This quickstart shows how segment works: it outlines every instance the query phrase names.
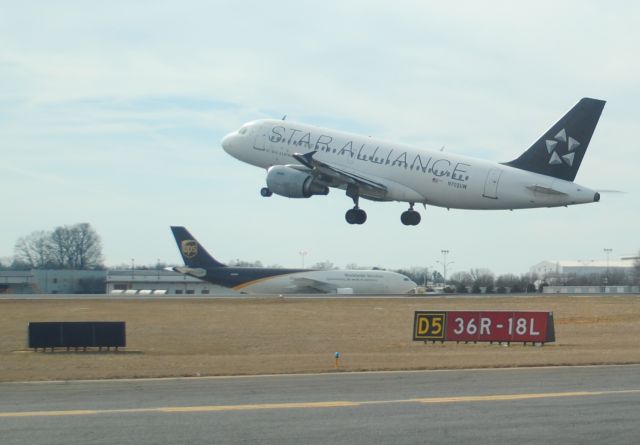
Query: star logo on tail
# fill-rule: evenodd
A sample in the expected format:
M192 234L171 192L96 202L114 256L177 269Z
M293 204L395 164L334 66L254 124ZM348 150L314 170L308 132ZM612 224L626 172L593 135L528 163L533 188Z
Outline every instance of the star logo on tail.
M550 155L549 164L552 165L556 165L564 163L570 167L573 165L575 154L575 149L582 145L577 140L567 135L565 129L563 128L555 135L553 139L549 139L545 140L547 150ZM559 155L558 153L560 146L565 145L567 153L563 155Z

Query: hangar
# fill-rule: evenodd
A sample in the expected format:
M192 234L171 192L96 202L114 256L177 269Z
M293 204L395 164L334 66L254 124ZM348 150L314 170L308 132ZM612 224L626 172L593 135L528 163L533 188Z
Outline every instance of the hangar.
M106 290L107 294L156 295L195 295L222 294L237 295L238 293L232 290L206 282L190 276L167 270L120 270L108 271L106 277Z
M540 278L552 275L564 275L583 276L596 274L617 273L632 274L635 262L638 257L625 257L618 260L565 260L551 261L549 260L543 261L531 267L529 272L537 274Z
M32 269L30 270L0 271L0 293L11 294L105 294L128 294L192 295L225 294L233 295L238 294L231 290L171 271L163 270L72 270Z
M16 270L0 271L0 293L21 294L53 294L104 293L104 286L106 271L102 270L65 270L43 269L32 269L28 270Z

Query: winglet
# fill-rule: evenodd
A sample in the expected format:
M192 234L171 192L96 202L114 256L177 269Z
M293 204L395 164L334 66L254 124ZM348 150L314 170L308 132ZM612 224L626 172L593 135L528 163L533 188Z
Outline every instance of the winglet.
M293 154L293 158L305 166L309 168L313 168L313 157L317 151L313 151L304 154L296 153Z

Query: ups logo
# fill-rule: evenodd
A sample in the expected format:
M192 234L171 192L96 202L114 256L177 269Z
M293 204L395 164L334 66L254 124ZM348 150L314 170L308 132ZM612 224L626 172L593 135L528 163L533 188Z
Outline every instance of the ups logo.
M181 251L183 255L187 258L191 259L195 257L198 253L198 246L196 241L194 240L183 240L181 243Z

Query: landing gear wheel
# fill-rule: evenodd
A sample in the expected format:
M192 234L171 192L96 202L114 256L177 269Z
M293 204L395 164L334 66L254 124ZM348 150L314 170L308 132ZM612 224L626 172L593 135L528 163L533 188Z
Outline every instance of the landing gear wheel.
M272 191L268 188L266 187L262 187L260 191L261 196L265 197L269 197L272 196Z
M361 225L365 223L367 219L367 215L365 211L361 209L357 209L357 224L359 224Z
M406 211L401 214L401 220L402 224L415 226L419 224L421 220L421 216L420 215L417 211L411 209Z
M367 217L366 213L364 210L357 208L352 208L347 211L345 215L345 220L350 224L356 224L361 225L366 221Z
M356 224L357 218L357 213L355 207L354 209L350 209L346 212L345 217L346 222L350 224Z

